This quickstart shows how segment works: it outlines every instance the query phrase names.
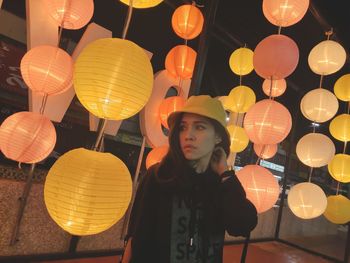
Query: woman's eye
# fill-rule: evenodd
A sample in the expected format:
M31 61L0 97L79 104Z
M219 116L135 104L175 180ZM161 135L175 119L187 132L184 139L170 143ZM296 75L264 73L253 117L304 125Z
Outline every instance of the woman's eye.
M205 128L206 127L202 125L198 125L195 127L199 130L204 130Z
M179 127L180 131L184 131L186 129L185 125L180 125Z

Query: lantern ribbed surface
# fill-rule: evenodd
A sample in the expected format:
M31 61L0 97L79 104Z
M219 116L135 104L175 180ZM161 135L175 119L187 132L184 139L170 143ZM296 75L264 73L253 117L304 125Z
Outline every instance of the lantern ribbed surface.
M75 64L74 71L74 87L78 98L84 107L95 116L106 119L115 120L120 120L128 118L139 112L147 102L151 94L153 86L153 71L152 66L144 50L131 41L114 38L107 38L97 40L91 43L81 52Z
M56 22L58 26L61 26L66 29L80 29L88 23L92 17L94 12L94 5L93 0L43 0L47 8L47 11L50 15Z
M132 7L134 8L138 8L142 9L145 8L150 8L156 6L162 2L164 1L162 0L133 0L132 3ZM130 3L130 0L119 0L123 3L127 5L131 4Z
M328 170L331 176L336 180L342 183L349 183L350 181L350 155L346 154L336 154L330 162L329 162L328 166Z
M249 74L254 68L253 65L253 51L248 48L239 48L234 51L231 55L229 59L229 65L231 69L235 74L240 75L240 76Z
M22 58L20 66L21 73L24 81L30 89L38 93L51 95L64 92L72 86L73 74L73 61L70 55L63 50L54 46L44 45L35 47L28 51Z
M246 114L244 120L244 128L250 140L255 143L260 144L276 144L284 140L288 135L291 129L292 123L292 119L291 115L286 107L279 103L273 100L267 99L258 102L252 106Z
M258 144L254 144L253 149L257 156L263 159L267 159L271 158L276 154L278 149L277 144L270 144L264 145Z
M164 146L156 147L151 150L148 154L146 160L146 167L147 169L153 165L160 162L167 153L169 148L170 147L166 145Z
M237 176L243 187L247 195L247 198L253 203L256 208L258 213L261 213L266 211L273 207L273 206L277 201L279 194L279 185L276 179L270 171L258 165L247 165L240 170L236 172Z
M345 142L350 141L350 114L342 114L337 116L330 122L330 124L329 129L332 136L338 140Z
M285 91L287 87L286 81L285 79L273 80L272 81L272 86L271 84L271 80L267 79L265 79L262 86L263 91L267 96L276 97L281 96Z
M44 200L48 211L52 219L62 228L71 234L80 236L96 234L108 229L120 220L124 215L130 202L132 193L132 183L130 174L125 164L115 156L109 153L104 153L78 148L70 151L61 156L54 164L49 171L44 186Z
M6 118L0 127L0 148L6 157L17 162L28 163L34 163L39 162L46 158L52 151L56 142L56 133L55 128L51 121L46 117L38 113L30 112L18 112Z
M248 111L255 103L256 101L256 97L254 91L250 88L246 86L242 85L241 85L232 89L229 94L228 97L225 102L228 107L229 110L233 112L240 113L244 113Z
M233 152L240 152L244 150L248 145L249 141L249 139L244 129L241 127L234 125L229 125L228 124L227 129L230 135L231 144L230 147L230 151Z
M165 61L165 67L168 73L170 73L174 78L179 77L183 79L188 79L192 78L193 72L194 70L197 53L193 49L188 46L184 45L178 45L170 50L167 55Z
M181 111L181 110L185 104L185 99L179 96L172 96L164 99L160 105L159 110L159 117L161 121L161 123L165 128L169 129L168 125L167 120L170 114L176 111Z
M331 222L337 224L345 224L349 222L350 220L350 200L344 196L342 195L331 195L333 196L328 196L327 201L327 207L323 215Z
M203 15L199 9L194 5L182 5L175 10L172 16L172 27L175 33L180 37L188 40L192 39L196 37L201 33L204 23L204 19Z
M340 100L348 102L350 101L350 74L345 74L337 80L334 86L334 92L337 98Z

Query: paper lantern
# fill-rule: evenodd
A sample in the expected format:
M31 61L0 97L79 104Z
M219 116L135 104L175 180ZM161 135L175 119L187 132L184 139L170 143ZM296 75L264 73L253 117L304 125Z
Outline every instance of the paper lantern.
M64 92L72 86L73 72L73 61L70 55L60 48L53 46L44 45L35 47L28 51L23 57L21 61L20 68L23 79L29 88L35 92L43 94L51 95Z
M55 21L57 25L62 27L66 29L80 29L88 23L92 17L94 10L94 5L93 0L43 0L46 6L46 10Z
M167 146L162 146L154 148L148 153L146 160L146 168L148 169L153 165L160 162L163 158L168 152L169 147Z
M336 72L342 68L345 63L346 59L346 53L343 47L338 43L334 41L330 40L325 40L316 45L310 52L308 58L308 63L312 71L317 74L322 75L327 75L332 74Z
M200 10L194 5L182 5L175 10L172 16L172 27L175 33L180 37L187 40L192 39L196 37L201 33L203 26L204 18Z
M350 141L350 114L342 114L337 116L330 122L330 124L329 129L332 136L338 140L345 142Z
M277 26L285 27L290 26L298 22L303 18L305 14L308 9L309 4L309 0L263 0L263 13L269 22Z
M334 92L338 99L348 102L350 101L350 74L345 74L347 75L344 75L337 80L334 86Z
M135 8L150 8L156 6L162 2L164 1L162 0L133 0L132 3L132 7ZM129 6L130 0L119 0L123 3Z
M296 153L300 161L306 165L312 167L321 167L327 165L331 161L334 156L335 152L335 148L334 144L330 138L325 135L318 133L309 133L302 137L298 142L296 148Z
M151 94L153 86L153 71L152 66L144 50L131 41L114 38L106 38L94 41L84 48L77 60L74 67L74 87L78 98L84 107L95 116L106 119L116 120L120 120L128 118L139 112L147 102Z
M300 103L300 108L302 113L304 117L314 122L318 122L320 123L325 122L332 118L337 113L339 105L338 101L334 94L326 89L319 88L310 91L304 95Z
M41 161L47 157L52 151L56 142L56 133L55 128L50 120L46 117L40 114L32 112L18 112L6 118L0 127L0 149L6 157L12 160L23 163L36 163Z
M297 46L295 42L290 38L284 35L270 35L261 41L256 47L254 51L253 62L256 73L260 76L265 79L280 79L285 78L291 74L295 69L298 63L299 57L299 51Z
M241 85L236 87L231 90L226 101L227 106L230 111L238 113L242 113L246 112L255 104L256 98L254 91L250 88L246 86Z
M229 59L229 65L231 69L235 74L240 75L240 76L249 74L253 69L253 51L248 48L239 48L234 51L231 55Z
M349 183L350 181L350 155L346 154L336 154L333 159L329 162L328 166L328 170L331 176L336 180L343 183Z
M232 152L240 152L244 150L248 145L249 141L249 139L244 129L241 127L234 125L228 125L227 127L228 133L229 131L231 141L230 150Z
M335 224L345 224L349 222L350 220L350 200L344 196L342 195L332 195L327 198L327 207L324 213L324 216L331 222Z
M298 217L305 219L310 219L315 218L321 215L325 210L327 206L327 200L326 196L324 192L320 187L315 184L307 182L303 182L305 183L300 183L293 186L290 190L288 194L288 203L289 207L293 213Z
M165 62L165 67L167 71L168 72L174 77L179 77L183 79L188 79L192 78L194 68L197 54L193 49L188 46L184 45L178 45L170 50L166 57Z
M287 85L285 79L273 80L272 81L272 86L271 84L271 80L269 79L265 79L262 86L263 90L263 91L267 96L276 97L281 96L285 91L287 87Z
M80 236L96 234L101 232L111 227L122 218L126 211L130 202L132 193L132 183L130 174L128 169L122 161L110 153L104 153L78 148L70 151L61 156L54 164L49 171L44 186L44 201L50 216L60 227L71 234Z
M262 145L260 144L254 144L253 148L257 156L263 159L267 159L271 158L276 154L278 149L277 144Z
M286 107L279 103L273 100L266 99L258 102L249 109L245 116L244 121L244 128L248 136L251 141L257 144L276 144L284 140L290 132L292 124L292 119L291 115Z
M167 121L169 115L172 113L176 111L180 111L183 107L185 103L185 99L179 96L174 96L166 98L165 98L160 105L159 111L159 115L161 122L161 123L165 128L169 129Z
M273 207L277 200L279 195L279 185L276 179L270 171L258 165L247 165L240 170L236 172L236 174L244 189L246 193L248 199L253 203L256 208L258 213L261 213L266 211Z

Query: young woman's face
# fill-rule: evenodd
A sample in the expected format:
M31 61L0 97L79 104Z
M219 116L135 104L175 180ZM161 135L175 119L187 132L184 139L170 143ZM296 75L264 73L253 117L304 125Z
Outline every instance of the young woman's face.
M215 145L221 141L220 137L216 134L215 129L212 123L206 118L196 114L185 113L182 118L180 125L180 131L179 136L181 149L186 159L192 161L198 161L204 158L210 158L215 147Z

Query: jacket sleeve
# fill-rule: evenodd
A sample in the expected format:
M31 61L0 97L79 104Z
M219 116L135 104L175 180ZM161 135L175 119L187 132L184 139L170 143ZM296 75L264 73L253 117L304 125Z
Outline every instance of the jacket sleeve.
M257 212L255 206L246 198L246 194L241 184L233 171L227 171L221 176L230 176L230 178L221 183L221 193L222 217L225 228L228 234L235 236L247 236L254 229L257 224Z

